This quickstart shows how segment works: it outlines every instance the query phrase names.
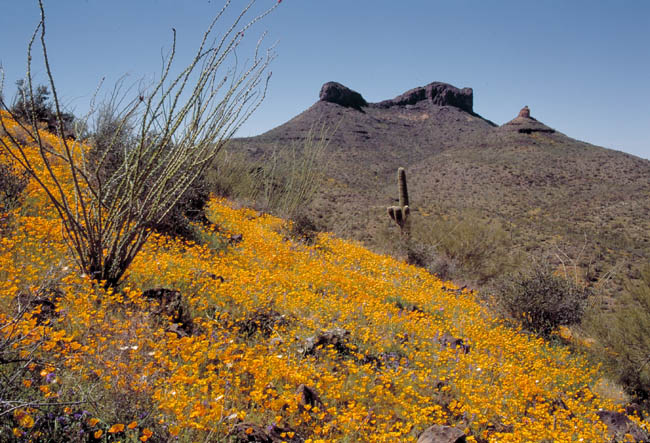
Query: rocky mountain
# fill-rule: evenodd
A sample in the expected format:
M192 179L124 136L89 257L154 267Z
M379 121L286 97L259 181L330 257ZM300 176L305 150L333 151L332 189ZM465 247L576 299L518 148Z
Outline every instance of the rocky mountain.
M633 276L635 267L650 260L650 161L573 139L535 119L526 105L512 121L499 126L473 111L473 90L436 82L410 90L394 98L369 104L361 94L334 81L322 85L318 100L309 108L284 124L256 137L237 139L236 144L254 156L260 156L278 146L302 142L310 130L325 125L336 130L330 137L329 160L324 170L329 179L308 211L323 227L340 235L361 240L371 245L381 242L378 233L391 225L384 210L397 198L395 179L396 169L401 166L407 170L412 207L417 212L442 216L452 214L497 222L509 232L515 248L525 251L556 249L589 270L591 280L596 281L613 274Z

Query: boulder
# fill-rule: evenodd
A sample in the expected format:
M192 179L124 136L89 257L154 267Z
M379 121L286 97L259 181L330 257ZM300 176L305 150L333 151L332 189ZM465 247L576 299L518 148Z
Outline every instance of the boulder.
M334 329L322 332L314 336L308 338L303 349L304 355L316 355L319 349L323 349L331 345L336 352L341 355L347 355L351 352L348 343L350 332L344 329L338 328L334 328Z
M157 315L161 315L170 317L171 323L167 329L168 331L173 332L180 336L191 335L193 331L193 320L190 313L189 307L181 294L178 290L163 288L145 290L142 295L146 299L157 301L159 305L158 309L152 312Z
M437 339L441 346L445 347L449 347L453 349L459 349L466 354L470 352L470 346L464 343L464 339L454 337L447 333L446 333Z
M270 308L261 308L248 313L244 319L235 322L234 326L236 326L240 335L249 338L253 337L256 333L260 333L264 338L269 338L278 327L288 325L289 321L286 316Z
M368 105L364 98L358 92L354 91L339 83L335 82L327 82L322 86L319 97L321 101L334 103L342 106L359 110Z
M625 414L612 411L603 410L595 412L608 429L608 434L612 442L617 442L628 441L625 436L628 434L633 437L635 442L644 442L649 441L649 437L641 427L627 417Z
M34 316L38 325L43 325L48 321L59 317L60 313L57 309L58 300L64 296L63 292L55 283L51 282L42 286L35 292L27 290L19 293L16 298L17 304L17 309L19 313L34 311L38 307L40 307L40 312Z
M303 384L298 386L296 393L296 397L298 401L299 408L302 410L305 406L309 405L311 409L316 406L322 406L322 402L317 391Z
M466 443L466 437L463 431L457 428L453 427L438 425L434 425L427 429L422 433L416 443Z

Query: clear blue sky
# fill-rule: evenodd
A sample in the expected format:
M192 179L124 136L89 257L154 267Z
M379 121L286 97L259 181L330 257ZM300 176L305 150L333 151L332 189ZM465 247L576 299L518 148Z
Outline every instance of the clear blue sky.
M533 116L571 137L650 159L650 0L604 1L531 1L333 0L284 0L251 36L251 40L264 29L270 31L269 42L278 42L269 96L238 135L260 134L292 118L315 102L322 82L335 80L359 92L369 101L381 101L410 89L436 80L474 89L474 110L499 125L513 118L522 106L529 105ZM189 55L213 14L222 6L222 0L47 0L49 48L58 87L68 106L83 111L100 78L105 75L109 84L124 74L150 79L159 71L161 50L169 50L172 26L177 29L180 53ZM0 20L0 59L6 74L5 87L13 94L13 82L24 75L26 43L39 18L35 0L4 0ZM278 0L258 0L259 8L270 5ZM234 0L235 8L244 3Z

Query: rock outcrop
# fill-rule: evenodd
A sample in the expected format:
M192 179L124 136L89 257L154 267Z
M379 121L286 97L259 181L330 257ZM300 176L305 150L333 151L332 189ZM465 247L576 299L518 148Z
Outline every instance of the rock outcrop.
M399 106L414 105L423 101L427 101L435 105L442 106L453 106L473 114L473 92L472 88L466 88L460 89L448 84L440 82L434 82L425 86L412 89L390 100L387 100L372 104L370 106L382 108L389 108L395 106Z
M339 83L335 82L327 82L322 87L319 96L321 101L329 102L341 105L342 106L361 110L361 108L367 106L368 104L362 96L358 92L354 91Z
M531 118L530 115L530 110L528 106L523 106L525 107L521 109L518 115L518 117L527 118Z
M607 427L612 442L625 441L631 441L626 438L627 434L632 437L634 442L644 442L648 441L648 436L642 428L625 415L619 412L601 410L596 412L596 414Z
M460 89L448 84L440 82L434 82L422 87L412 89L392 99L374 103L368 103L360 94L337 82L327 82L322 86L319 97L321 101L334 103L346 107L360 110L364 107L387 109L393 107L401 107L426 102L440 106L452 106L473 114L473 90L469 88Z
M504 131L516 132L524 134L539 133L554 133L555 130L545 125L534 118L530 116L530 110L528 106L524 106L519 112L518 116L514 119L506 123L499 128Z

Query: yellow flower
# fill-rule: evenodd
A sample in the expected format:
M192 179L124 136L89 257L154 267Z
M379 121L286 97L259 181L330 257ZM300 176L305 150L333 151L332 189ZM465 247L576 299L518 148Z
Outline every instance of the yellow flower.
M26 428L30 428L34 426L34 421L33 417L29 414L25 414L19 419L19 423L22 427Z
M142 435L140 436L139 440L143 442L147 441L153 434L153 433L150 429L146 428L145 427L142 431Z
M178 425L174 425L169 428L169 432L171 436L175 437L179 435L180 431L180 427Z
M108 432L113 434L123 432L125 428L125 425L121 423L118 423L113 425L109 428Z

